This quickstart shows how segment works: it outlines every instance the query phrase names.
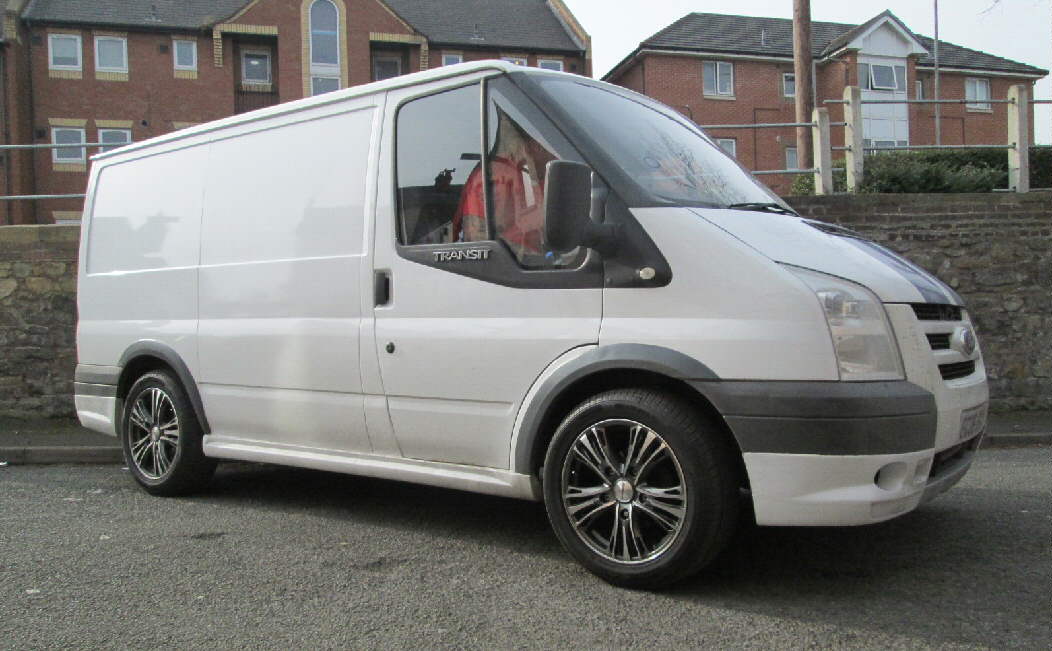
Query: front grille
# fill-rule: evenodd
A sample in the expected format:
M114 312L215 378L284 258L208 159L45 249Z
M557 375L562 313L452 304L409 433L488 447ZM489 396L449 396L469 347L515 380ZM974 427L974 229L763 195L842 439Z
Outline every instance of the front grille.
M950 321L960 321L962 317L962 312L959 306L945 304L915 303L910 304L919 320Z
M944 380L950 380L965 377L971 375L975 370L975 360L964 361L966 362L951 363L939 365L941 375Z
M930 333L926 335L932 350L944 350L950 348L950 339L951 335L947 333L932 334Z

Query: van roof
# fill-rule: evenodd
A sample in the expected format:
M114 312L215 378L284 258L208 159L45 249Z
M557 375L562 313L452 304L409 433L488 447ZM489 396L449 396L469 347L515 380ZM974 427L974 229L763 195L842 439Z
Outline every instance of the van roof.
M160 136L123 146L114 150L97 154L91 157L92 161L107 160L171 142L234 126L362 96L487 70L545 75L559 75L574 74L527 67L500 60L484 60L440 67L383 80L285 103L189 127Z

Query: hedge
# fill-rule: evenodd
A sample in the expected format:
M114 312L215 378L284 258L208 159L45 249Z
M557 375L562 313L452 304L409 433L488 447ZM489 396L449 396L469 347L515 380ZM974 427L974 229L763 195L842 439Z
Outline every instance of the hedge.
M863 178L858 192L869 193L930 193L987 192L1008 186L1007 153L1003 150L979 149L960 150L936 150L876 152L866 157ZM1030 148L1031 184L1035 188L1052 188L1052 149ZM793 195L814 195L813 175L799 175L790 189ZM846 192L846 174L842 171L834 171L834 189L838 192ZM834 160L834 167L844 167L844 160Z

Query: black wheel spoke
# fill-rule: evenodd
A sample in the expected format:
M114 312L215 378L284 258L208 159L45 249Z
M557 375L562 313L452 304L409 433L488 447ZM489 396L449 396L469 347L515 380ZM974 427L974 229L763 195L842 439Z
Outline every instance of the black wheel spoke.
M592 551L609 560L629 564L651 560L667 550L681 529L686 516L688 505L683 474L674 452L658 433L644 425L630 420L612 419L599 422L583 430L571 444L563 464L561 493L565 515L578 536Z

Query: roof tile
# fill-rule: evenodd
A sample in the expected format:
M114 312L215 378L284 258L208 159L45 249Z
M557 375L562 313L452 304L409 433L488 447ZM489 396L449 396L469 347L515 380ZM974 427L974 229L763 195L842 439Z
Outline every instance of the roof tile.
M659 49L677 49L707 52L720 52L761 56L792 57L792 21L788 19L703 13L692 13L681 18L642 42L640 47ZM1048 74L1046 70L940 40L940 66L1030 74ZM837 43L846 44L850 35L860 25L812 21L812 55L817 57L836 47ZM923 46L931 52L933 39L915 34ZM918 63L924 66L934 65L930 54L921 57Z

